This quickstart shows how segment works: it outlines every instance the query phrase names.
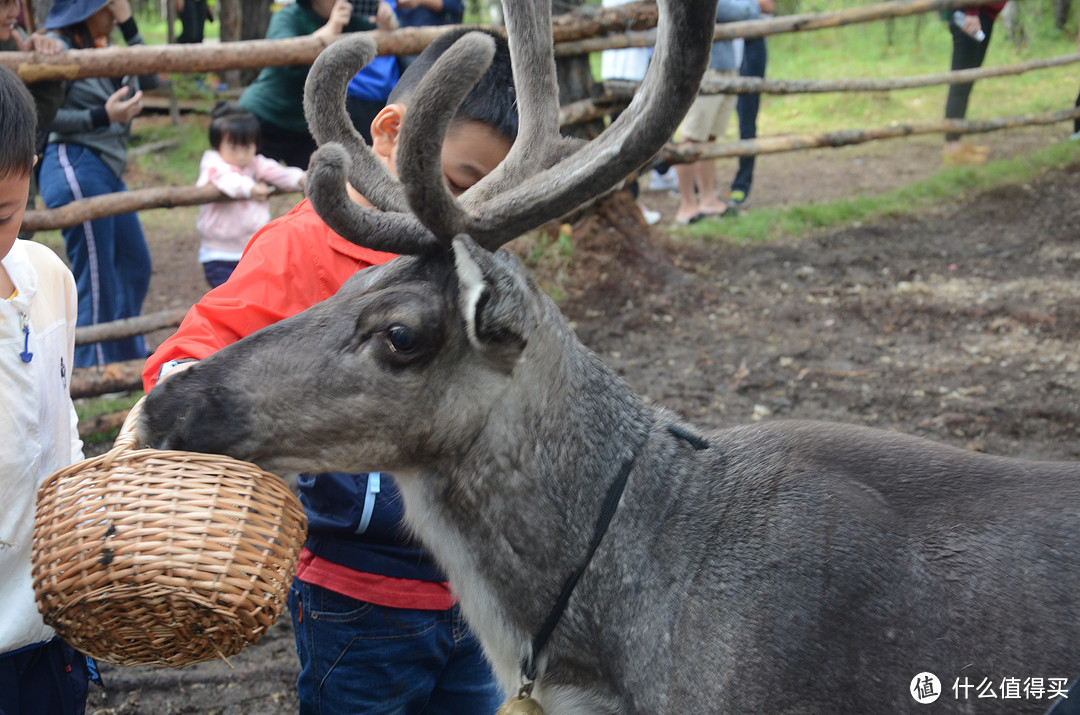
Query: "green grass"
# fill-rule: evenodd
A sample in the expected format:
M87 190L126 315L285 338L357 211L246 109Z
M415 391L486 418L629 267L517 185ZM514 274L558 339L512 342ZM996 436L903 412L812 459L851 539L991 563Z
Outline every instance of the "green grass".
M139 175L154 176L153 185L193 185L198 177L198 169L203 152L210 147L207 135L207 121L205 117L186 115L178 127L167 124L150 124L136 122L129 149L157 142L175 140L179 142L178 146L148 153L129 156L130 167Z
M705 220L680 231L709 240L720 238L738 243L750 241L763 241L783 235L803 235L815 229L861 221L871 221L918 212L922 209L955 200L968 193L1024 183L1049 169L1062 168L1080 162L1080 143L1065 141L1023 157L993 162L982 167L945 167L930 179L910 184L890 193L872 197L859 197L820 204L807 205L784 209L756 209L732 219Z
M944 22L934 14L818 31L784 34L767 38L769 79L812 80L869 77L881 79L948 72L951 54L951 37ZM896 215L956 199L967 192L1023 182L1048 167L1062 166L1080 161L1080 145L1067 142L1021 159L995 162L981 168L944 168L929 180L906 186L890 194L775 210L755 209L732 220L705 221L678 232L706 237L720 234L735 241L762 240L779 235L798 235L817 228ZM924 123L942 119L947 86L865 93L835 93L763 96L758 121L759 137L881 127L897 123ZM968 109L969 120L1071 109L1077 93L1078 64L978 82ZM1006 39L1003 22L997 23L984 66L1001 66L1077 52L1077 28L1074 19L1064 31L1053 28L1050 11L1033 2L1020 5L1028 41L1019 47ZM844 3L831 0L797 8L800 13L840 9ZM591 57L595 75L599 77L599 53ZM738 132L734 120L729 131Z
M120 396L107 396L75 400L76 413L80 422L100 415L109 414L129 409L145 395L141 390ZM88 445L107 443L111 443L119 432L119 428L88 436L83 441Z
M768 74L771 79L835 79L860 77L889 78L948 72L951 53L951 39L945 23L932 14L918 17L897 19L892 22L892 44L888 40L888 23L878 22L835 29L770 37ZM920 122L941 119L947 87L938 87L870 93L836 93L763 97L759 122L759 134L799 133L886 125L895 122ZM969 108L969 119L1058 110L1071 106L1077 87L1077 64L1014 76L979 81ZM1048 17L1033 15L1026 18L1026 27L1031 36L1026 46L1018 47L1008 42L1000 21L995 29L984 66L1000 66L1076 52L1076 26L1060 31L1054 30Z

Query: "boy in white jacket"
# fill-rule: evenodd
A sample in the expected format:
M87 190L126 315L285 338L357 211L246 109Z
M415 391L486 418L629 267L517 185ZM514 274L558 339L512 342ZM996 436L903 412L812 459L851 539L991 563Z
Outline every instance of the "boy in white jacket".
M7 715L66 715L83 713L87 692L87 660L58 638L37 612L31 578L31 547L36 491L48 475L82 458L82 444L77 432L77 419L68 388L73 359L78 294L73 275L49 247L16 238L26 206L35 152L35 108L28 90L12 72L0 66L0 713Z
M227 196L244 200L216 202L202 205L196 225L201 241L199 256L208 282L212 289L224 282L235 268L247 243L257 230L271 220L268 198L272 187L287 190L299 190L304 171L296 167L285 166L256 152L260 125L254 114L223 100L214 107L209 130L209 138L212 149L205 152L202 158L197 186L213 184Z

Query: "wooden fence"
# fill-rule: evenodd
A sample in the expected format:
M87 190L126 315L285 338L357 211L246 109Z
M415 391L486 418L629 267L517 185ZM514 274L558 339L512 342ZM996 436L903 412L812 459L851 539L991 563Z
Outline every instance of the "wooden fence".
M47 58L33 53L0 53L0 63L16 71L26 81L51 80L155 72L192 73L310 63L327 44L312 36L285 40L259 40L221 44L177 45L72 51ZM791 135L665 148L661 154L668 163L692 162L704 158L744 156L838 146L931 133L976 133L1066 121L1080 115L1080 110L1069 109L1045 114L1011 116L978 121L948 120L839 131L813 135ZM702 93L753 94L890 91L1002 77L1080 62L1079 53L1005 66L893 79L851 79L835 81L735 78L703 83ZM557 56L571 56L609 49L650 46L655 43L656 7L650 2L637 3L556 17L553 24ZM57 229L120 213L230 200L213 186L140 189L78 201L58 209L26 212L23 225L28 230ZM954 9L979 4L982 0L901 0L832 12L786 16L763 20L717 25L716 39L750 38L823 29ZM142 360L75 370L72 377L73 398L140 389ZM638 86L630 81L601 83L592 98L563 106L559 120L563 126L597 120L627 106ZM178 326L186 310L173 310L76 330L77 345L110 340ZM371 32L381 54L416 54L449 27L444 26ZM123 414L103 417L80 427L90 432L116 427Z

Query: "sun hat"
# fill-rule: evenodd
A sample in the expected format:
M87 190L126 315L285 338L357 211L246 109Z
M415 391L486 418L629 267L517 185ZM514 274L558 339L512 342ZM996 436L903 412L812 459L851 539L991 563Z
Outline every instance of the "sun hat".
M44 25L46 29L58 29L82 22L89 18L108 4L111 0L56 0L49 11Z

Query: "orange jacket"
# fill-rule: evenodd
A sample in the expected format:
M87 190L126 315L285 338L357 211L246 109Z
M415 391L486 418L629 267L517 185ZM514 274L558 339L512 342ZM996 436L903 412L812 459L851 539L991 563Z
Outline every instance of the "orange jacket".
M318 216L308 200L304 200L288 213L264 226L249 242L236 269L225 283L209 292L191 308L176 333L163 342L147 361L143 375L144 388L148 391L156 384L161 367L172 360L202 359L256 331L293 315L335 294L344 282L361 269L392 260L396 255L371 250L356 245L334 233Z

